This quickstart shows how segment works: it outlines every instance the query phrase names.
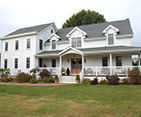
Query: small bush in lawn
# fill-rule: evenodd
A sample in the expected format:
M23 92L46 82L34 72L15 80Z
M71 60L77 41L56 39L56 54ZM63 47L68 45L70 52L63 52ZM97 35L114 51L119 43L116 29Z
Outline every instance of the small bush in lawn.
M141 84L141 80L140 71L138 70L133 70L131 71L128 72L129 79L130 77L130 82L133 84L137 85Z
M90 79L85 79L85 77L82 81L82 84L86 84L89 85L91 81Z
M40 75L42 80L44 77L49 77L50 76L50 72L48 70L44 69L40 72L39 77Z
M35 84L33 83L38 83L38 80L34 79L36 78L31 78L33 79L30 79L30 83Z
M100 81L99 84L107 84L107 80L105 79L104 79Z
M108 84L111 85L118 85L119 84L118 80L119 82L119 79L117 75L111 75L113 76L108 76L106 77L108 81Z
M130 83L128 78L125 78L121 80L123 84L129 84Z
M6 77L2 77L1 81L2 79L2 82L9 82L13 79L10 77L11 78Z
M42 82L47 83L54 83L54 78L52 77L44 77L42 81Z
M80 80L80 75L77 74L76 76L76 80Z
M16 77L17 81L21 83L24 82L29 82L31 78L32 80L33 77L32 76L23 72L19 73Z
M98 83L98 79L96 78L93 79L95 80L92 80L90 84L93 85L99 84Z

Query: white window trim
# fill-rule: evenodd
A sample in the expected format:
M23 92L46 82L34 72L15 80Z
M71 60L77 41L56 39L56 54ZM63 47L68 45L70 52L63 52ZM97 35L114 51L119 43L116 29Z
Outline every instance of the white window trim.
M57 43L58 39L51 39L50 42L50 50L57 50L58 48L58 47ZM55 40L56 42L56 49L52 49L52 41Z
M15 40L14 50L16 51L19 51L20 45L19 40ZM16 41L18 41L18 49L16 50Z
M70 46L74 48L82 48L83 46L83 36L82 35L80 36L79 35L74 37L69 38L70 42ZM81 47L73 47L72 44L72 39L75 38L79 38L80 37L81 39Z
M29 38L28 39L26 39L26 50L31 50L31 38ZM29 39L30 41L30 48L27 48L27 41Z
M19 69L19 59L20 58L16 57L14 59L14 65L13 66L15 70ZM15 68L15 59L18 59L18 68Z

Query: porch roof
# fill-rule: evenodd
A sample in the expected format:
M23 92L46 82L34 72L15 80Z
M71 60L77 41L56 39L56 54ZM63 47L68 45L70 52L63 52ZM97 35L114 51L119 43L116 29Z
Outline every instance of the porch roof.
M87 48L82 48L80 50L80 48L76 50L82 51L84 54L93 54L102 53L100 54L105 53L109 53L124 52L139 53L141 53L141 47L127 46L106 46L104 47ZM44 51L35 55L35 56L39 57L37 56L59 56L59 53L65 50L51 50L49 51Z

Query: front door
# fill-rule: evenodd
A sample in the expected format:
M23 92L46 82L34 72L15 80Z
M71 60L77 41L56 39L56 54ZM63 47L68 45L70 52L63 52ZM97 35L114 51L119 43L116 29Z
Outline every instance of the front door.
M74 58L76 59L71 59L71 74L80 74L80 73L82 69L82 59L80 58Z

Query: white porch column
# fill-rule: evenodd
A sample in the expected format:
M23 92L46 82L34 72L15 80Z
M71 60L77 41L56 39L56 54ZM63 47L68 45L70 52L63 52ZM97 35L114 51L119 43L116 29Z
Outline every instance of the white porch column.
M110 52L110 75L112 75L112 54Z
M138 66L140 66L140 54L138 54L138 56L139 62L138 60L139 64Z
M61 75L62 63L62 56L60 56L60 71L59 75Z
M82 53L82 78L84 74L84 55Z

